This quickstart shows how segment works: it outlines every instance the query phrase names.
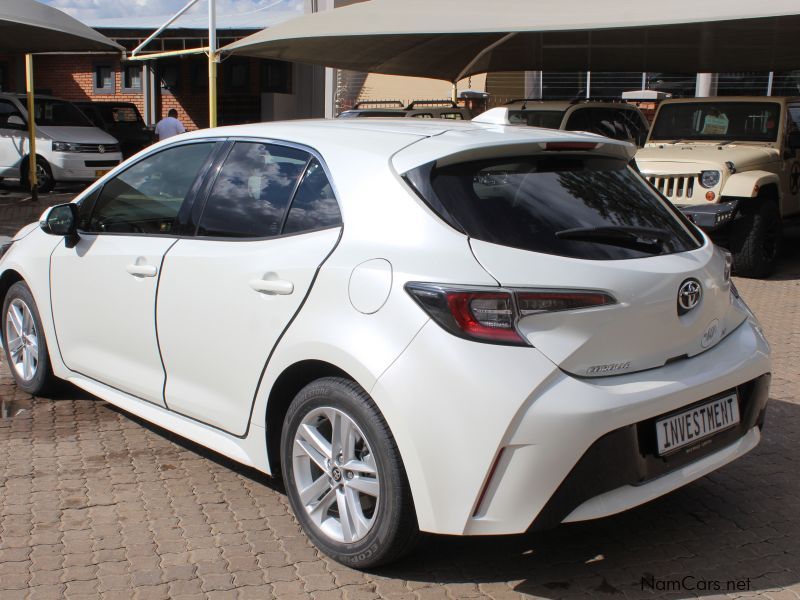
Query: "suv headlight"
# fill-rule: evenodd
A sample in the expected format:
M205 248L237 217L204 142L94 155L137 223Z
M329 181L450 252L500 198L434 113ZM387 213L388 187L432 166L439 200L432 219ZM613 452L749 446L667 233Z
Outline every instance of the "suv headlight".
M52 150L56 152L74 152L78 151L78 145L71 143L56 141L52 142Z
M705 188L714 188L719 184L721 177L720 171L712 171L702 171L700 174L700 184Z

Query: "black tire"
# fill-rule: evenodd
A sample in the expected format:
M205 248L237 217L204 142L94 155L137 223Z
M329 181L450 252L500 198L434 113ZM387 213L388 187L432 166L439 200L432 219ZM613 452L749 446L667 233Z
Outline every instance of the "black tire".
M769 276L774 270L779 259L782 230L781 216L776 202L769 200L764 200L756 211L741 216L732 222L731 247L733 258L733 270L736 275L752 278L763 278Z
M3 302L1 327L3 335L3 345L8 366L19 388L28 393L35 396L45 395L54 390L58 381L53 374L43 328L36 304L28 287L24 282L20 281L10 287ZM9 321L9 313L13 304L18 309L22 303L27 308L32 318L34 330L38 344L35 353L35 372L28 378L16 368L10 345L10 330L13 326Z
M328 377L311 382L297 394L290 406L283 424L281 440L281 461L283 477L290 504L304 531L317 548L335 560L350 567L362 569L375 567L395 561L412 550L419 533L410 489L400 455L392 434L376 405L365 391L353 381L342 378ZM372 525L362 539L349 543L334 539L313 522L300 498L295 476L293 455L295 436L303 420L319 408L334 409L349 417L363 434L377 469L380 498L372 513ZM346 487L345 476L341 474L341 490ZM333 505L324 512L335 511L334 518L339 512ZM326 479L334 485L332 476Z
M53 176L51 167L45 159L37 156L37 191L40 193L47 193L53 190L56 183ZM28 175L28 158L25 158L21 171L21 185L26 189L30 190L30 185Z

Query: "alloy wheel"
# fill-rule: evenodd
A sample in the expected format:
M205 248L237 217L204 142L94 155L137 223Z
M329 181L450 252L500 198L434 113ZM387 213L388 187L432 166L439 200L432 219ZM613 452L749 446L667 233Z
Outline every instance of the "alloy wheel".
M36 167L37 189L46 189L50 183L50 175L46 168L41 163L37 162Z
M5 321L5 337L8 347L10 361L20 378L25 381L29 381L33 379L37 372L39 360L39 345L38 334L33 316L26 303L18 298L10 302Z
M364 538L375 523L380 495L379 476L377 465L368 440L356 423L343 411L330 407L321 407L313 410L305 416L295 432L292 455L294 482L300 502L315 526L329 539L342 543L354 543Z

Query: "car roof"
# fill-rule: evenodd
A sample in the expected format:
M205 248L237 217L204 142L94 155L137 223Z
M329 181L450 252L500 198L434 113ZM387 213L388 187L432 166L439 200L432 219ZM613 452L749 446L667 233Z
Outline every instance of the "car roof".
M564 111L571 107L602 107L625 108L636 109L634 105L621 101L617 102L613 101L588 101L580 100L576 101L560 100L519 100L510 102L503 105L506 108L517 110Z
M761 102L770 103L800 102L800 97L796 96L717 96L713 97L676 98L665 99L661 101L661 105L669 104L690 103L700 103L713 102L717 103L724 102Z
M529 127L488 125L456 120L423 120L403 118L376 118L363 120L329 119L299 120L239 125L194 131L168 140L226 137L256 138L301 144L318 150L329 163L332 157L344 157L352 163L357 155L384 156L388 159L401 150L419 147L419 151L413 150L404 153L400 172L445 156L474 151L481 148L505 146L531 147L545 142L593 142L608 149L608 153L632 158L634 148L631 144L608 139L594 134Z
M0 92L0 98L12 98L20 100L23 100L27 98L26 94L22 93L8 92ZM56 97L51 95L43 94L35 94L35 99L59 100L67 102L71 102L71 101Z

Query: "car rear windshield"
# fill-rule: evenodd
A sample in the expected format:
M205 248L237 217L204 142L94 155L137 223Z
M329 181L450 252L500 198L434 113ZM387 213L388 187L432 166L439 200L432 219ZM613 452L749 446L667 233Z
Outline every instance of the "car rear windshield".
M97 108L102 114L104 119L111 124L143 124L143 120L139 114L137 108L133 105L129 105L105 103L98 103Z
M564 115L564 111L555 111L551 110L547 111L539 110L509 110L508 117L510 125L523 125L546 128L559 129Z
M622 159L548 154L535 157L496 158L437 167L434 162L405 174L406 180L429 206L453 227L476 239L530 251L582 259L603 260L629 259L688 251L701 247L702 238L676 208L663 199Z
M650 138L653 141L705 140L772 142L776 141L780 123L780 105L776 103L760 102L693 102L687 103L664 104L660 109L655 120Z

